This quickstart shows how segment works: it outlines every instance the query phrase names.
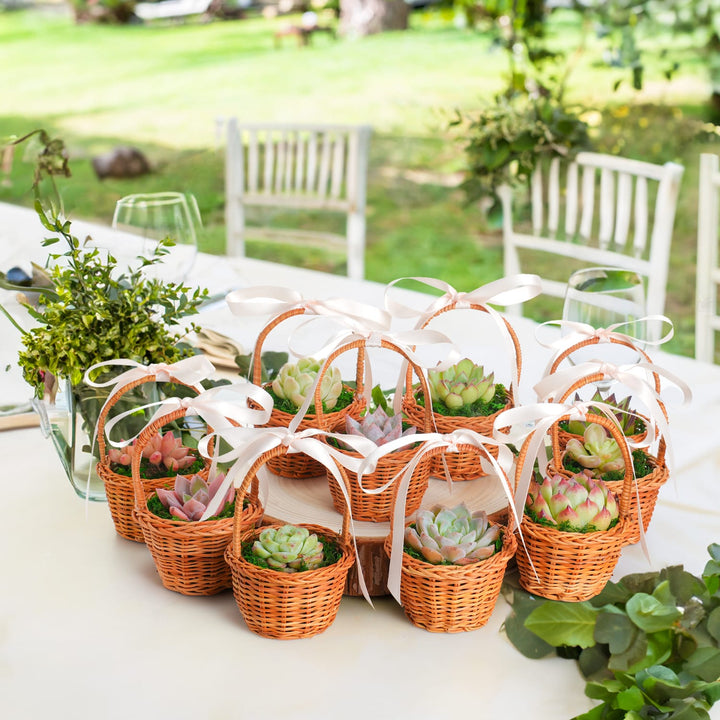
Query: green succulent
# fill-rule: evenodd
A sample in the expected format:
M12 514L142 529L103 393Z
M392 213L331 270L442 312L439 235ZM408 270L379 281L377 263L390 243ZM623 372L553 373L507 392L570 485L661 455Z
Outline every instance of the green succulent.
M456 364L444 370L429 370L428 377L431 396L434 403L441 403L451 410L456 411L464 407L468 407L478 402L486 403L491 401L495 395L496 389L493 373L486 377L482 366L475 365L470 359L466 358Z
M584 432L582 441L575 438L568 441L565 453L582 466L593 471L593 475L600 476L606 473L625 469L625 465L620 448L616 440L610 436L604 427L596 423L590 423Z
M591 399L591 402L601 402L616 409L613 414L624 435L629 436L644 431L644 422L631 410L630 405L631 400L630 395L618 401L613 393L604 398L597 389L595 393ZM572 420L564 424L568 432L578 435L583 435L586 429L593 421ZM591 408L589 412L596 415L602 414L599 408ZM576 395L575 400L580 401L579 395Z
M325 559L323 543L319 540L317 534L311 534L307 528L287 524L279 528L270 527L263 530L252 545L251 554L269 568L287 573L293 573L316 569L323 566Z
M288 401L296 408L300 408L308 395L311 391L324 361L318 360L310 357L301 359L296 363L285 363L272 383L271 387L277 397ZM332 410L336 405L343 390L342 378L339 369L329 366L323 377L321 387L321 398L325 410Z

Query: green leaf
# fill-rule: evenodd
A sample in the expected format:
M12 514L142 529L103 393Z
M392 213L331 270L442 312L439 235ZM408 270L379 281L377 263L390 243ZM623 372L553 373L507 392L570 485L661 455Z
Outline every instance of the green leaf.
M682 566L673 566L664 569L661 573L661 577L669 581L672 594L680 605L685 605L694 597L703 597L706 593L706 589L704 584L699 578L684 570Z
M625 614L619 614L611 612L600 612L597 618L594 634L595 640L600 643L608 644L611 654L620 654L626 651L631 645L637 632L637 629Z
M638 687L634 686L618 694L617 699L617 706L621 709L628 711L633 710L639 710L643 708L645 704L645 700L641 691Z
M675 622L681 615L681 611L667 600L663 601L652 595L642 592L638 592L626 602L626 611L631 620L641 629L648 633L672 628ZM664 598L669 597L665 590L670 588L666 580L661 586L660 596Z
M611 676L608 666L609 655L604 646L596 644L590 647L582 649L578 658L578 664L582 674L586 679L598 681Z
M716 607L709 615L707 621L707 631L716 641L720 642L720 607Z
M525 623L526 627L547 642L554 646L567 645L571 646L588 647L595 643L594 630L598 611L588 603L565 603L557 601L548 601L536 609L530 614Z
M606 706L604 703L596 706L586 713L574 717L572 720L603 720L607 717L605 713L606 713Z
M699 647L691 657L686 660L685 666L686 670L695 674L703 680L710 682L714 682L720 680L720 649L711 647Z
M631 644L625 652L612 655L609 660L608 665L609 669L615 671L626 671L632 666L639 662L646 657L648 646L647 636L639 631L635 636Z
M646 573L638 573L627 575L621 579L622 584L633 594L641 593L652 594L661 581L659 572L650 572Z
M601 607L604 605L613 605L619 603L623 604L631 597L632 593L621 580L619 583L608 582L602 591L596 596L589 601L594 607Z
M512 607L512 612L506 619L503 627L510 642L525 656L532 659L538 659L552 654L554 649L552 645L548 644L525 626L525 622L529 614L538 607L538 604L544 602L522 592L513 592L511 601Z
M712 543L712 544L708 546L707 550L713 560L720 562L720 544L716 543Z

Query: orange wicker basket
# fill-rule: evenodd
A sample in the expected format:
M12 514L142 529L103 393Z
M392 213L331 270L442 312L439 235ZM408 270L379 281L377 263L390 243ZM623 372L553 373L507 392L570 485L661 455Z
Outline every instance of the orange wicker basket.
M236 502L236 512L233 524L232 541L226 552L226 560L231 569L233 590L237 604L245 622L251 631L264 637L279 639L307 638L321 633L331 625L337 615L348 572L355 559L350 536L349 512L345 509L342 529L339 535L330 529L314 525L301 525L325 540L336 544L341 554L337 562L318 569L295 573L285 573L257 566L242 557L242 545L256 539L260 531L250 528L245 517L237 511L240 503ZM267 451L254 463L238 492L238 499L243 497L246 486L266 462L287 452L285 447L280 446ZM347 485L347 477L340 467L343 480Z
M647 456L653 471L643 477L636 478L636 482L631 489L631 503L629 508L627 542L629 544L637 543L640 539L639 517L642 516L643 530L647 530L654 511L660 488L668 481L669 473L665 460L666 448L666 439L661 437L658 446L658 453L656 457L649 454L649 445L639 447ZM554 458L562 458L570 434L563 434L557 423L551 430L551 436ZM575 392L590 382L583 377L570 386L560 397L560 402L565 402ZM624 491L624 480L605 482L608 486L620 499ZM658 374L654 373L655 390L659 393L660 381ZM664 415L667 415L663 402L657 401ZM628 437L624 440L631 441L633 437Z
M412 460L419 448L414 446L403 449L399 449L380 458L375 471L362 476L362 488L355 472L346 469L349 481L349 492L353 518L360 521L385 522L391 519L394 504L396 488L391 484L382 492L371 494L365 492L363 488L374 490L383 487L399 474ZM416 466L409 484L406 507L407 514L411 514L419 507L427 487L432 460L429 454L422 457ZM429 392L424 375L412 362L404 349L391 341L382 339L379 347L396 352L403 356L413 368L422 386L425 397L429 397ZM345 499L330 471L326 470L334 508L340 514L344 513ZM349 350L364 348L364 340L356 340L335 350L328 358L326 367L339 355ZM432 420L431 408L428 404L425 410L420 429L425 432L430 432ZM353 458L361 459L360 453L343 449L343 453ZM322 409L318 416L322 422ZM344 432L344 428L338 428L338 432Z
M623 491L619 499L619 522L609 530L584 533L562 531L536 523L525 514L521 525L523 541L518 548L516 559L520 577L520 584L531 593L550 599L574 602L590 599L602 590L610 578L617 564L623 546L627 544L631 530L629 513L631 502L632 481L631 458L627 445L622 440L620 431L615 424L604 416L599 416L597 422L611 432L621 448L626 469L623 484ZM535 462L527 457L532 432L523 444L517 459L516 472L516 485L519 480L525 462ZM595 382L603 377L602 372L589 377Z
M233 517L203 521L185 521L160 518L148 509L147 502L154 490L148 492L144 482L139 478L140 456L137 452L133 458L133 485L135 505L134 516L143 534L154 561L163 586L170 590L186 595L212 595L230 588L232 584L230 570L225 560L225 551L232 537ZM247 503L240 514L247 526L254 526L262 520L263 509L258 499L258 484L254 481ZM137 441L138 448L142 449L156 432L166 424L184 416L187 410L181 408L159 418L143 430ZM242 499L236 495L236 500L242 507Z
M358 355L356 378L356 387L353 391L354 399L351 404L337 411L323 415L324 425L320 425L319 415L307 413L300 422L298 429L315 428L334 430L343 425L345 415L349 414L358 418L364 406L363 385L365 355L361 350ZM302 453L295 453L271 459L267 467L280 476L300 479L325 475L325 468L319 462ZM262 348L268 334L282 322L294 316L306 314L306 308L301 307L286 311L277 315L263 328L258 337L253 352L252 382L260 387L262 383ZM288 427L294 418L293 414L273 408L267 427Z
M431 474L442 477L445 475L445 465L453 481L464 481L474 479L485 475L478 455L459 452L436 457L431 468ZM501 412L514 406L512 388L508 388L508 401L505 407L492 415L471 417L455 416L447 416L432 412L433 428L440 433L446 434L460 428L466 428L483 435L492 435L494 419ZM423 423L424 409L417 402L412 384L412 368L408 367L407 371L404 396L402 402L403 411L411 423L419 426ZM520 343L514 330L506 318L501 318L512 340L512 360L516 368L516 375L519 381L521 371L522 359ZM458 302L453 302L438 310L423 323L422 328L426 328L433 318L457 308ZM485 305L471 304L462 309L470 309L488 313L488 309Z
M104 483L109 510L117 533L126 539L141 543L145 541L139 525L133 516L133 510L135 505L132 478L113 472L106 449L105 428L109 413L122 396L143 383L157 382L157 376L149 375L131 382L111 396L99 416L97 424L97 438L100 459L97 465L97 473ZM151 479L143 479L142 484L147 493L155 489L174 482L174 476ZM195 388L171 377L168 382L186 387L196 392Z
M485 625L492 614L499 595L507 564L516 552L516 540L511 525L505 527L501 525L503 536L502 548L488 559L467 565L436 565L414 558L404 551L402 557L400 599L407 617L415 625L431 632L456 633L474 630ZM464 445L460 448L469 455L480 455L478 448L471 445ZM389 558L391 553L392 533L385 540L384 549ZM433 448L426 454L435 455L443 452L443 448Z

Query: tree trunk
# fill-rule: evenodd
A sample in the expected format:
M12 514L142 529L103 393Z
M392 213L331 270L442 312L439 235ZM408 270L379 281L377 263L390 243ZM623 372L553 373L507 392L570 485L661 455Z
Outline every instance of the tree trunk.
M391 30L407 30L410 7L404 0L340 0L340 34L347 36L363 36Z

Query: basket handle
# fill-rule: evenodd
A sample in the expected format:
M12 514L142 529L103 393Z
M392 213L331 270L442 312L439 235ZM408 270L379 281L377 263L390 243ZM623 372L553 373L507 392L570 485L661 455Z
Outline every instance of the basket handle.
M157 381L157 375L149 375L137 379L125 385L110 396L101 411L96 426L96 433L100 457L101 459L105 457L106 452L105 427L109 413L112 408L123 396L131 390L143 384ZM189 385L172 376L167 380L162 381L185 386L192 390L198 395L199 391L195 386Z
M335 359L345 352L355 349L363 353L363 361L366 360L364 352L367 347L366 339L357 339L337 348L329 355L319 373L319 377L314 390L314 396L315 410L318 422L318 427L325 429L325 415L322 407L321 390L322 382L327 370ZM406 349L389 339L381 338L379 347L399 353L407 361L410 372L414 372L420 382L425 399L424 418L424 432L431 432L433 427L432 404L428 400L430 396L429 388L424 374L418 366L414 363ZM362 394L361 387L358 394Z
M522 355L520 343L517 335L514 329L507 319L498 315L511 339L512 355L512 360L515 366L515 377L519 383L522 367ZM448 304L436 311L425 320L420 329L425 329L433 319L458 307L460 303L454 302ZM412 369L409 365L406 372L405 395L407 401L411 400L413 395L412 384ZM490 314L489 308L484 305L474 304L464 305L459 309L472 309ZM514 404L514 394L513 383L511 381L508 393L511 404Z

